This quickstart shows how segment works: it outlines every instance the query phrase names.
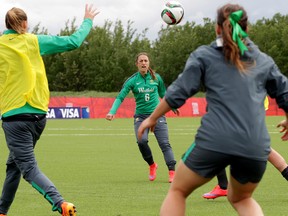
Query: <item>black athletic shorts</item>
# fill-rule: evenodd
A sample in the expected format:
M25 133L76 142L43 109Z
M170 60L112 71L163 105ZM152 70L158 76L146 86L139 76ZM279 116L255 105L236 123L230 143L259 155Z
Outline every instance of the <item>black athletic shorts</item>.
M267 161L261 161L253 160L248 158L216 152L203 149L194 143L187 151L182 157L184 164L192 170L201 176L207 178L212 178L215 176L228 166L230 165L230 172L233 177L240 183L245 184L249 182L254 183L259 183L266 169Z

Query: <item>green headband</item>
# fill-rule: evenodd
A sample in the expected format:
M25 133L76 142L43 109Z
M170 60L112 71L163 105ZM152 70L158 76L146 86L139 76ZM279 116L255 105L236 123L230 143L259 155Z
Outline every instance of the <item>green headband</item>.
M231 24L233 28L232 37L233 41L236 42L240 50L242 56L245 53L243 52L248 50L248 49L242 41L241 38L246 38L248 35L241 27L238 23L238 22L241 18L243 14L243 12L241 9L230 14L229 19Z

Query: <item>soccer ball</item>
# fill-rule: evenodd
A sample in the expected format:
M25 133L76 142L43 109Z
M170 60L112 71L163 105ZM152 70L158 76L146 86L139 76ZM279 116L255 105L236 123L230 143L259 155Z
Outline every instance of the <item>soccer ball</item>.
M161 13L161 17L164 22L169 25L175 25L181 22L182 19L184 15L184 9L181 4L177 1L170 1L165 4L163 9Z

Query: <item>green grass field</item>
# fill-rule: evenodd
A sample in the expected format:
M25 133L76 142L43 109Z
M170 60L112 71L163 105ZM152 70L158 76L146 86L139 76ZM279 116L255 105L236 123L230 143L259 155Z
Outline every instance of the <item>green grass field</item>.
M157 216L162 202L169 188L168 173L162 154L156 142L154 135L150 133L150 143L155 159L159 165L157 179L153 182L148 181L148 167L139 153L135 138L132 119L115 119L112 123L102 119L82 119L80 120L48 120L47 126L35 150L38 163L41 169L54 183L66 200L74 203L77 207L79 216ZM268 164L267 171L254 196L262 207L266 216L282 216L287 215L288 209L287 203L288 199L287 194L288 183L272 165ZM51 216L60 214L51 211L51 206L42 196L27 183L23 179L8 216ZM204 216L210 215L217 216L232 216L236 214L226 199L206 200L200 196L204 193L211 190L216 184L216 178L196 191L187 199L187 216L191 215ZM177 161L192 142L201 118L168 118L170 138ZM282 143L276 124L284 117L267 117L267 124L272 140L272 146L288 159L288 143ZM2 185L5 175L5 163L7 156L7 150L2 129L0 135L0 185Z

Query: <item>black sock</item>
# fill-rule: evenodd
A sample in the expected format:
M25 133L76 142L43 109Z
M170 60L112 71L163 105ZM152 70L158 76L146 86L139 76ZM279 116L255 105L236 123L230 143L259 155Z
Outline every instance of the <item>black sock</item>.
M221 187L219 188L226 190L228 185L228 181L226 173L226 170L224 169L218 173L217 177L219 186Z
M166 164L168 168L169 171L175 171L175 168L176 162L177 161L173 160L171 161Z
M150 166L154 164L154 160L152 156L144 159L148 164Z
M288 165L281 173L284 178L288 181Z

